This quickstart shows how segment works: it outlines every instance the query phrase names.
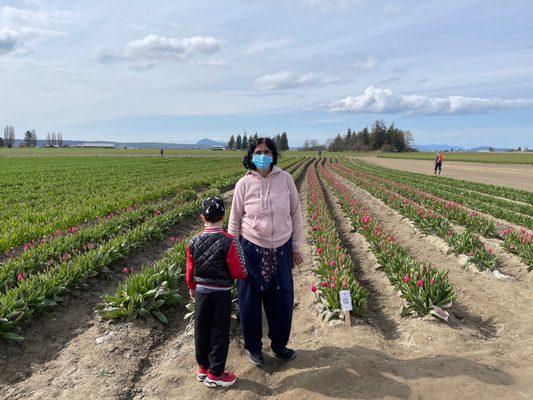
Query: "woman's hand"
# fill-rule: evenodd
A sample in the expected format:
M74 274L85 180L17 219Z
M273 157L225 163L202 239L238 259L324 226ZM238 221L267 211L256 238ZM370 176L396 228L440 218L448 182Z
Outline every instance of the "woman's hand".
M302 252L300 251L293 251L293 262L295 265L299 265L303 263L304 261L304 256Z

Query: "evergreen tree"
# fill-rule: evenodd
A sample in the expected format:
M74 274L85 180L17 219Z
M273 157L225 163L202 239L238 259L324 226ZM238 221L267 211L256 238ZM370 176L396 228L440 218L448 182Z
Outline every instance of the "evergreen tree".
M234 135L231 135L230 139L228 143L228 150L235 150L235 140Z
M37 137L35 129L33 129L29 132L31 132L31 137L32 147L37 147Z
M24 138L24 142L26 147L32 147L33 140L32 139L32 133L30 131L26 131Z
M247 150L247 149L249 145L247 135L245 132L242 140L242 146L243 150Z
M288 133L284 132L281 134L280 145L280 149L281 151L285 151L289 150L289 147L287 134Z
M5 144L4 142L4 138L2 137L0 137L0 148L3 148Z
M235 146L236 150L242 150L242 138L240 134L238 134L236 139L236 143Z
M257 143L258 139L258 136L257 131L254 136L254 143Z

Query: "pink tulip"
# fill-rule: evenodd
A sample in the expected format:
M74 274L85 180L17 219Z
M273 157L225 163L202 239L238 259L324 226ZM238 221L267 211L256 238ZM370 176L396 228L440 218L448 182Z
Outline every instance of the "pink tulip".
M122 270L123 273L126 274L130 273L131 272L130 268L126 267L125 266Z
M331 282L330 285L331 288L335 288L335 283L333 282Z
M403 280L405 283L409 283L410 282L410 278L409 275L406 274L403 278Z
M323 255L323 250L320 248L317 249L317 254L321 255L322 253Z
M430 282L431 285L434 286L436 282L434 278L432 278Z
M170 241L173 243L177 241L177 238L175 237L170 237Z
M20 272L17 276L16 278L18 282L21 282L25 280L26 278L26 276L24 272Z
M331 260L328 262L329 267L331 267L335 266L335 261Z

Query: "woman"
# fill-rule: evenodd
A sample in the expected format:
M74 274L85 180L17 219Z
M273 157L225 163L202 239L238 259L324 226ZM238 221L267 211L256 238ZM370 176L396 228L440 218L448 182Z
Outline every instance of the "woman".
M289 340L291 326L294 297L292 270L293 263L299 264L304 260L300 248L302 237L303 225L298 192L291 175L277 167L278 151L273 141L268 138L260 138L255 143L251 143L243 162L244 166L250 170L236 183L229 222L228 232L240 239L246 257L249 270L249 279L238 282L238 295L241 325L246 348L249 353L250 361L257 366L262 366L264 362L262 351L262 306L264 306L269 328L268 336L271 340L271 347L276 357L286 360L292 360L296 355L295 351L286 347Z

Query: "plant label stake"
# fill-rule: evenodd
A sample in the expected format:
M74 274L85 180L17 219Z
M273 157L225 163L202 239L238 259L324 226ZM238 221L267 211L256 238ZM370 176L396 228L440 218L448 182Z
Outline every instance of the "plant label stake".
M353 309L352 304L351 295L349 290L341 290L339 293L340 298L341 310L343 311L344 315L344 319L347 326L351 326L351 321L350 312Z

